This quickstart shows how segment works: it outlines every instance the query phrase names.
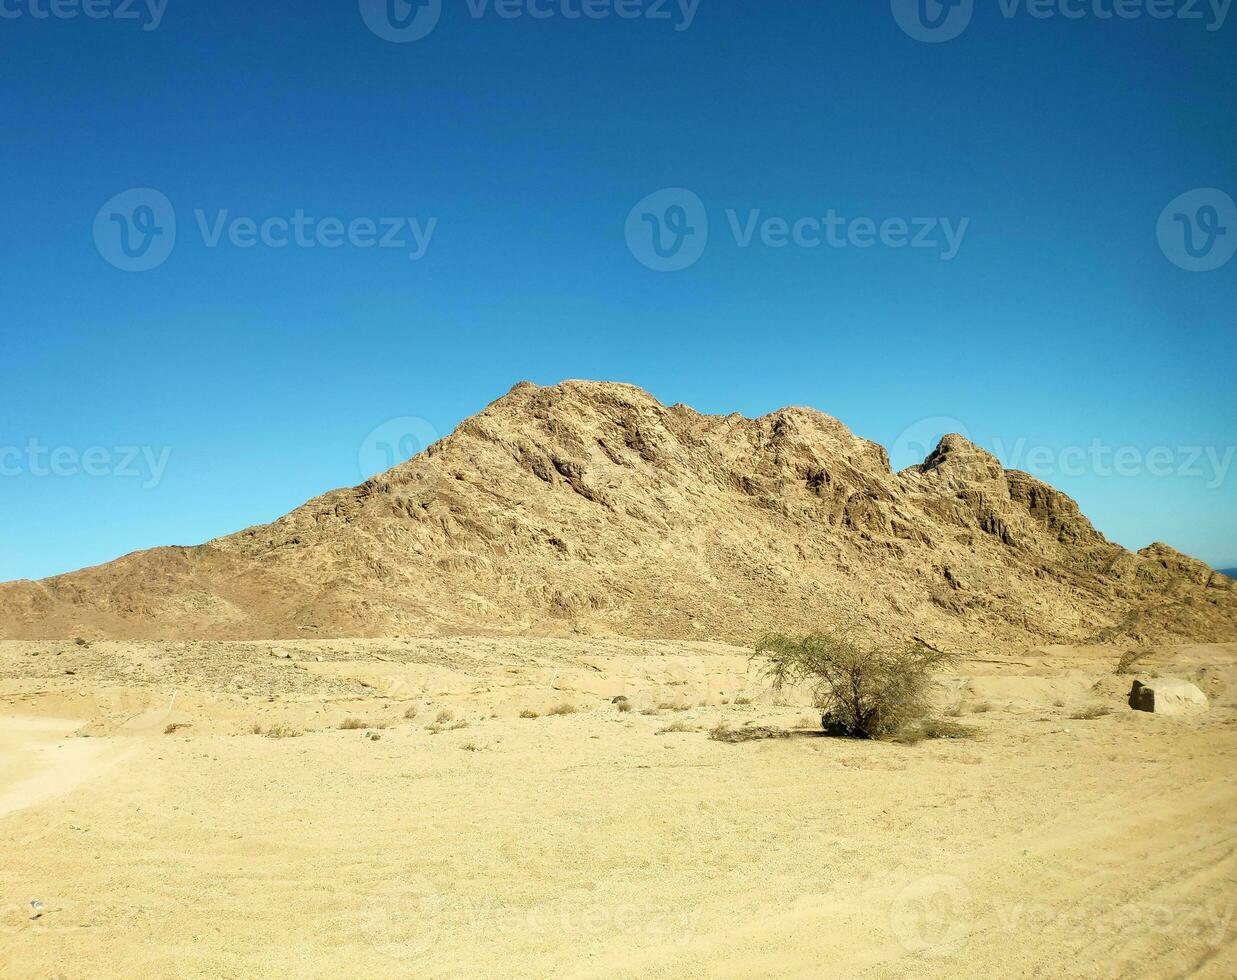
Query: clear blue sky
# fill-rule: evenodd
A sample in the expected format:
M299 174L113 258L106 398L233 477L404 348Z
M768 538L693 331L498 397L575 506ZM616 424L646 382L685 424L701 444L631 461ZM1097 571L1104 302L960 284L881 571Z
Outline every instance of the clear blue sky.
M162 543L192 543L274 518L323 490L361 482L367 435L390 418L421 417L442 435L524 377L543 384L574 377L628 381L703 411L761 414L789 403L815 406L894 449L901 467L955 418L974 440L1073 494L1104 533L1134 549L1158 538L1217 565L1237 565L1237 459L1222 460L1237 443L1237 259L1205 273L1182 269L1159 244L1156 221L1172 199L1199 187L1237 196L1237 16L1214 32L1202 21L1003 16L997 3L980 3L964 33L945 43L922 43L900 28L887 2L842 0L701 0L689 25L674 0L670 20L564 17L560 0L539 0L549 18L473 16L466 0L445 0L438 26L420 41L393 44L368 29L355 2L169 0L156 29L113 18L38 18L39 0L3 0L16 17L0 19L5 220L1 222L4 376L0 462L0 579L45 576ZM437 219L422 258L398 248L207 245L193 211L262 220L284 216ZM780 247L735 241L727 210L743 225L754 208L764 217L939 218L969 222L955 257L912 247ZM95 247L95 218L105 202L129 188L157 188L176 210L176 248L151 271L121 272ZM704 204L710 237L697 262L677 272L651 271L624 237L630 210L660 188L687 188ZM125 467L126 445L171 452L153 488L140 459ZM30 441L62 457L30 462ZM1104 454L1129 447L1119 476Z

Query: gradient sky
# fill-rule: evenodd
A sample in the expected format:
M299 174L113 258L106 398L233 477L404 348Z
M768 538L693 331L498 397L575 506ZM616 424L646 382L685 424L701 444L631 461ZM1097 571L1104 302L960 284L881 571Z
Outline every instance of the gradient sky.
M1237 194L1237 22L1037 17L981 2L957 39L926 44L901 29L887 0L701 0L689 25L675 0L668 19L564 16L563 0L538 0L551 17L509 19L446 0L434 32L412 43L391 43L368 29L356 2L168 2L159 22L36 16L46 0L6 0L0 25L5 221L0 222L5 368L0 423L0 579L47 576L162 543L190 544L274 518L324 490L360 482L386 442L409 449L478 410L524 377L545 384L572 377L628 381L703 411L759 415L787 404L813 405L893 449L895 467L918 461L942 431L962 428L976 442L1071 493L1104 534L1133 549L1159 539L1216 565L1237 565L1237 259L1206 273L1181 269L1157 240L1157 219L1172 199L1199 187ZM261 220L283 216L438 219L421 259L407 248L207 246L193 211ZM927 248L738 245L726 214L769 216L968 220L955 257ZM106 262L91 233L103 203L129 188L157 188L176 209L176 246L157 269L127 273ZM701 199L709 222L708 244L696 263L674 273L647 269L624 235L630 210L660 188L685 188Z

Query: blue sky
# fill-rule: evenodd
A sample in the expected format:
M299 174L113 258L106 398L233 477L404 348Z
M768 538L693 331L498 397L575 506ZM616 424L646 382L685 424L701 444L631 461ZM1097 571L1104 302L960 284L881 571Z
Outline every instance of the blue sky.
M524 377L543 384L573 377L628 381L703 411L761 414L789 403L816 406L893 449L897 467L917 461L942 430L953 429L1073 494L1103 532L1133 549L1160 539L1217 565L1237 565L1237 393L1237 258L1202 272L1180 235L1219 261L1237 237L1228 208L1237 192L1237 20L1203 3L1202 20L1104 17L1110 0L1066 1L1082 17L1033 17L1024 7L981 2L956 38L927 44L886 2L624 0L625 18L601 0L585 18L579 0L510 0L507 7L444 0L432 32L399 44L368 28L383 3L95 2L96 18L73 6L47 17L47 0L2 0L3 254L4 401L0 402L0 579L50 575L162 543L192 543L271 519L326 489L358 483L391 443L409 449L478 410ZM299 210L315 247L276 247ZM685 267L658 272L657 241Z

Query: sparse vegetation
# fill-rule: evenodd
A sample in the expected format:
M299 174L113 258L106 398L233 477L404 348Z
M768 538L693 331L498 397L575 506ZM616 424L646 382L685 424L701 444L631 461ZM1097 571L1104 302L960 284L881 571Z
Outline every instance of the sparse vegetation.
M663 728L658 730L657 735L676 733L688 733L696 730L694 727L682 721L676 721Z
M563 702L550 709L547 714L553 716L569 715L577 713L578 709L575 705L567 702Z
M617 702L616 707L620 713L626 713L631 711L632 707L629 701L624 700Z
M536 719L540 717L539 712L529 709L525 709L520 712L519 717L525 719Z
M376 729L381 730L389 727L387 722L371 722L367 720L349 717L339 724L338 728L342 730L357 730L361 729L372 730Z
M164 734L172 734L183 728L192 727L190 723L169 723L164 730Z
M970 708L971 713L986 713L994 709L993 703L985 701L974 704Z
M461 747L463 750L473 752L479 751L479 747L474 742L471 741L464 743Z
M437 713L435 720L437 724L441 725L451 721L454 719L454 712L449 709L442 709Z
M734 699L734 704L740 706L750 705L752 702L752 698L745 696L739 696Z
M253 729L253 734L260 734L270 738L281 739L285 738L298 737L302 735L302 731L290 725L283 723L276 723L263 730L261 726L256 724Z
M437 734L446 731L450 731L457 730L469 727L469 721L462 719L448 723L438 722L432 723L425 728L432 734Z
M1070 719L1081 720L1094 720L1110 714L1112 710L1109 706L1100 704L1095 704L1083 708L1070 714Z
M798 639L776 634L761 639L755 653L766 660L766 671L776 691L789 684L812 683L815 702L835 729L856 738L891 738L922 726L931 711L928 696L935 671L956 660L952 654L930 648L918 640L898 645L871 642L849 627L833 626Z
M709 731L710 740L732 743L760 740L788 738L795 734L788 730L767 726L753 725L740 728L731 728L727 723L722 722Z
M414 704L409 706L404 713L404 718L407 720L411 720L416 718L418 713L418 706Z
M690 710L690 705L684 702L662 702L657 705L658 711L665 711L682 712Z

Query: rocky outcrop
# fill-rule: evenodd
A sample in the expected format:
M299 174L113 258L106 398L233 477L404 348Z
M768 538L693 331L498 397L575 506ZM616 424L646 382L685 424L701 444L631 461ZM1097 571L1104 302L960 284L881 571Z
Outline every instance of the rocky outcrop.
M43 582L0 585L0 636L29 638L82 635L142 638L346 636L471 632L594 633L748 641L765 630L808 628L822 618L842 616L878 632L973 648L1082 640L1231 639L1237 636L1237 605L1230 580L1161 544L1133 554L1103 538L1068 497L1026 473L1005 470L996 458L957 435L946 436L923 463L894 474L884 449L813 409L790 407L757 419L700 414L683 405L667 407L639 388L621 384L566 382L545 389L524 382L420 455L360 486L323 495L274 522L192 548L160 549Z

